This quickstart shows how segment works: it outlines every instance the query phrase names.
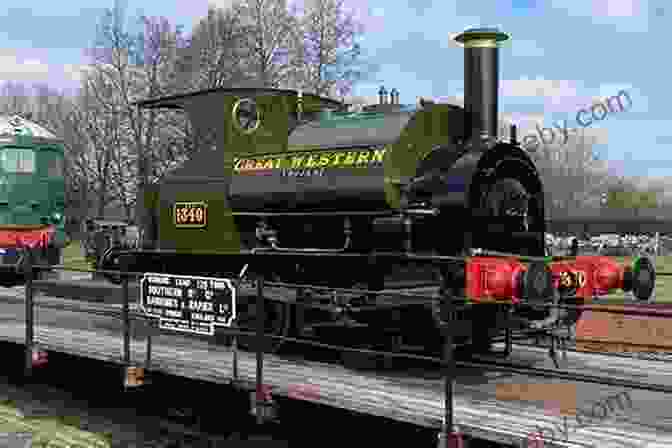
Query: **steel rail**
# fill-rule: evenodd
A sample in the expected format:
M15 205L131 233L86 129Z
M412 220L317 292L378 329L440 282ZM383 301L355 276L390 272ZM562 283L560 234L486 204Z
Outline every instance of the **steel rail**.
M590 383L603 384L616 387L622 387L666 393L672 393L672 386L645 383L621 379L617 379L571 372L563 372L546 368L530 367L492 360L477 362L455 360L455 365L461 367L497 370L505 372L531 376L538 376ZM334 345L298 338L276 335L264 334L265 338L279 340L317 347L357 353L432 362L438 364L443 364L445 360L435 357L411 354ZM68 305L41 304L39 302L34 305L45 308L63 309L70 311L104 315L111 317L121 317L121 312L98 310L94 311L81 309L77 310ZM258 330L222 329L222 333L241 336L258 336ZM11 297L12 301L23 302L23 300ZM133 313L142 319L148 319L137 313Z
M39 308L51 309L76 313L82 313L114 318L122 320L123 316L123 312L112 309L96 309L88 307L81 307L71 304L60 304L46 303L36 299L35 306ZM632 358L639 354L652 353L650 352L632 352L635 356L626 353L601 352L597 353L564 346L561 350L576 353L580 353L589 355L596 354L609 357ZM145 325L153 319L142 314L136 311L130 311L130 318L134 321L144 321ZM24 302L24 299L6 296L1 298L5 301L19 304ZM534 344L522 342L515 342L513 346L539 348L539 344ZM655 353L659 354L672 353L672 347L660 346L655 347L664 350L656 350ZM590 339L581 339L581 342L599 342L605 344L617 344L619 343ZM520 341L532 339L535 336L529 336L522 332L518 339ZM642 347L654 347L649 345L642 345ZM576 340L575 338L572 342L575 347ZM423 357L418 359L426 360ZM669 362L665 360L660 362ZM494 342L502 342L497 340ZM408 354L412 356L417 355Z
M419 293L385 290L380 291L363 289L352 289L277 282L265 282L266 286L290 289L297 289L361 295L375 295L390 298L403 298L414 299L413 302L382 304L346 306L351 311L363 311L381 309L397 308L401 306L414 305L432 306L446 301L441 297L427 298L427 293ZM599 303L599 299L595 299L596 304L572 305L565 304L539 303L532 300L522 300L519 305L530 306L537 308L553 308L565 310L582 311L652 317L672 317L672 311L667 312L652 310L649 303L634 302L626 304L619 304ZM464 296L450 296L454 299L465 302L466 305L475 305L481 303L507 305L506 300L492 300L479 302ZM43 281L34 281L34 287L40 290L45 290ZM323 304L311 304L307 302L301 305L305 307L324 308ZM627 306L627 309L619 309L615 307ZM268 301L274 299L267 296ZM121 271L112 271L118 274ZM631 300L627 297L622 300ZM567 298L577 298L573 296Z

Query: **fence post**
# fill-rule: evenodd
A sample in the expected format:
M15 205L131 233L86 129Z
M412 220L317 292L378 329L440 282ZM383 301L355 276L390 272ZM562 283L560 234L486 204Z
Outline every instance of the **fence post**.
M25 285L25 336L26 340L25 349L25 375L28 380L32 375L33 355L34 333L34 317L33 294L33 267L32 252L29 247L24 247L25 261L24 265Z
M655 236L654 249L652 260L655 269L657 266L657 257L659 250L659 232L656 232ZM656 300L656 292L655 281L654 283L654 287L651 296L648 301L653 304Z
M123 319L123 343L125 368L130 367L130 324L129 301L129 288L127 270L128 272L128 262L127 257L121 255L119 262L122 279L122 293L123 307L122 311Z
M149 371L151 360L152 338L152 330L150 329L147 336L146 350L146 354L145 369Z
M238 385L239 378L238 369L238 336L235 331L238 331L238 326L235 320L232 322L231 329L233 330L232 337L232 356L233 354L232 363L232 381L234 386Z
M456 318L453 298L449 293L450 289L445 284L443 297L442 297L447 314L447 320L442 322L444 337L444 347L443 360L445 380L444 391L444 415L440 432L438 436L437 448L464 448L464 443L461 434L455 431L453 405L455 369L453 334L455 327L454 323ZM451 276L446 276L445 281L450 281Z
M238 385L239 378L238 371L238 336L237 332L239 331L237 317L232 320L230 328L232 337L231 338L232 360L232 383L236 388ZM246 265L241 269L235 282L235 293L237 299L240 295L241 286L246 274L248 265Z
M263 382L263 356L265 312L263 293L263 277L258 275L257 282L256 300L257 326L257 342L256 365L256 414L257 424L262 424L264 421L264 404L265 394Z
M93 239L94 239L95 263L95 270L93 274L93 280L99 280L105 277L99 273L98 270L102 269L102 259L108 244L107 236L103 230L99 230L95 232Z

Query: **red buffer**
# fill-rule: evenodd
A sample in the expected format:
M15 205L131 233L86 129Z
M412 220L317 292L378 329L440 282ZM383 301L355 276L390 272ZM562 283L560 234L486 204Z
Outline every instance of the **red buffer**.
M32 351L32 366L35 367L42 367L46 365L47 363L48 357L47 352L44 351L38 348L33 348Z
M620 264L611 258L603 256L578 256L573 260L565 260L551 263L551 270L553 274L555 288L557 288L563 296L575 296L588 300L594 297L605 295L619 289L626 292L632 291L636 298L640 300L648 300L652 295L655 285L655 268L652 262L647 258L639 258L630 266Z
M438 441L437 448L464 448L464 439L461 433L453 432L447 435L443 433L439 433L438 437Z
M514 258L474 257L467 260L465 268L466 274L466 297L475 302L503 302L518 303L523 299L544 299L553 296L553 286L551 273L543 263L533 263L526 265Z

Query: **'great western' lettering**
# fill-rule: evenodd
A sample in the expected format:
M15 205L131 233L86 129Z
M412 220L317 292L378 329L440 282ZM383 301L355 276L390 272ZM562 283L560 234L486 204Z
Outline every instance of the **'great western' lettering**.
M248 158L234 159L234 172L240 174L261 172L272 170L304 170L333 168L381 166L388 148L376 148L374 149L293 153L271 155L259 158Z

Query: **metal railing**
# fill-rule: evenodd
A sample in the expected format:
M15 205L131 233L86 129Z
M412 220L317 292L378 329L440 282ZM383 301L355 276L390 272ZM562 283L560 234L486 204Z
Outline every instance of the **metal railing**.
M238 361L239 355L238 338L242 336L256 336L256 367L255 404L257 423L263 423L269 406L269 397L263 381L264 347L267 340L272 339L349 352L397 358L413 359L433 362L442 366L444 378L444 416L439 437L441 446L446 446L456 435L453 405L456 367L465 367L496 370L510 373L591 383L668 393L672 393L672 387L662 384L654 384L615 378L518 365L492 360L482 362L455 360L453 334L451 321L456 315L453 297L428 298L426 294L336 288L265 281L261 276L254 280L256 288L256 329L252 331L239 328L235 321L230 328L220 328L221 333L232 336L232 382L238 385L239 377ZM266 287L278 287L296 289L326 290L335 293L347 293L391 295L413 299L414 303L437 306L442 302L447 308L448 320L441 323L444 340L442 358L412 354L335 345L299 338L269 334L265 333L265 301L264 292ZM96 312L121 319L123 323L123 363L128 368L132 366L130 345L131 335L131 320L155 320L140 313L131 313L129 295L129 278L143 276L143 272L129 272L123 256L120 271L75 269L68 269L61 267L35 265L29 250L27 254L24 270L26 276L25 289L25 334L26 354L25 375L30 378L33 369L34 329L34 272L42 269L121 275L122 305L121 316L115 312ZM667 314L648 309L637 310L633 309L624 310L608 309L587 305L534 304L535 307L553 307L561 309L662 317L672 317ZM415 257L427 262L463 259L465 257ZM150 368L151 354L151 331L147 336L146 369ZM309 308L320 305L296 301L296 306ZM522 259L548 261L550 257L518 257ZM240 289L243 276L235 280L236 289ZM368 305L371 309L395 305ZM47 308L59 308L55 305L42 304L38 305ZM76 309L71 311L86 312L95 312L91 310ZM656 274L672 276L672 272ZM493 254L497 255L516 256L515 254ZM564 259L573 257L554 257L554 259Z

